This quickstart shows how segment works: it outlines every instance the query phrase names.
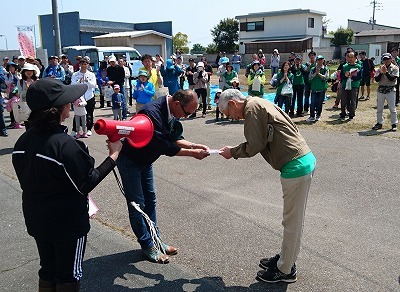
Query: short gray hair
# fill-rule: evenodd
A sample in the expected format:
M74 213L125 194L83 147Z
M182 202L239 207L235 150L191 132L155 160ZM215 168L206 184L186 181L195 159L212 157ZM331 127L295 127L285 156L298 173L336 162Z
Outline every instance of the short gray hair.
M241 101L246 100L246 98L239 90L235 89L228 89L224 91L223 91L219 98L219 102L218 105L219 109L223 111L227 110L229 100L234 100Z

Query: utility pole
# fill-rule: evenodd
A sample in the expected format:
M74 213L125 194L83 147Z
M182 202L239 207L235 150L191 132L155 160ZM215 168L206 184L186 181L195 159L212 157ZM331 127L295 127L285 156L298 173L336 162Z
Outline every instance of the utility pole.
M52 0L52 7L53 25L54 43L55 55L60 56L61 54L61 48L60 33L59 20L58 13L57 0Z
M372 26L372 30L374 30L374 27L376 23L375 16L375 12L378 7L378 9L382 6L378 6L382 3L379 3L375 0L373 0L373 1L369 3L372 4L373 8L373 12L372 19L370 19L370 23Z

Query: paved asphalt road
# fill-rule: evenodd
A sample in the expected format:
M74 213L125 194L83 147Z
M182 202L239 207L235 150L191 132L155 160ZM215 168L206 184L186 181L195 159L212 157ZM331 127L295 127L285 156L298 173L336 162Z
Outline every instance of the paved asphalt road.
M83 291L322 291L400 291L400 222L398 181L400 181L399 166L400 157L399 140L353 134L313 131L311 127L302 127L301 131L317 157L318 163L309 198L301 252L298 261L298 282L289 285L260 283L255 280L259 258L273 255L279 251L282 232L281 222L282 204L279 176L259 155L250 159L226 160L215 154L201 161L185 157L161 157L155 164L155 177L158 196L158 221L163 239L179 248L179 254L167 265L159 265L146 261L139 250L129 226L125 202L119 191L114 177L110 175L91 193L100 210L93 220L84 265ZM0 291L36 291L39 261L33 239L26 234L21 208L21 198L19 185L11 164L12 147L23 130L11 130L8 138L0 137L0 248L1 252ZM212 149L243 142L243 123L216 122L209 115L206 119L183 120L186 139L207 145ZM98 165L107 154L105 138L95 134L86 141ZM111 117L111 110L97 110L96 117Z

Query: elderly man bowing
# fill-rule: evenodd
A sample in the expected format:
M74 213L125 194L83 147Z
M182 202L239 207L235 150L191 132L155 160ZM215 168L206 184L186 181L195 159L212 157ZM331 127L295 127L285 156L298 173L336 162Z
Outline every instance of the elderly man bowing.
M235 147L226 146L220 149L222 156L227 159L234 158L245 158L254 156L259 152L274 169L281 171L281 182L283 193L283 219L282 223L284 228L283 239L280 253L270 258L264 258L260 260L260 267L266 270L258 272L257 278L262 281L270 283L281 282L291 283L297 281L297 274L295 262L299 253L307 199L316 163L316 159L302 136L287 114L269 101L254 97L245 98L239 90L229 89L221 94L218 105L221 112L234 119L244 119L244 134L247 141Z

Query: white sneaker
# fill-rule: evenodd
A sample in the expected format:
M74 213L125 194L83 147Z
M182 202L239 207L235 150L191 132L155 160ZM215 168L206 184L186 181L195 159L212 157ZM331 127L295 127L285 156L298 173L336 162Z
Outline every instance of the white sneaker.
M76 131L72 131L70 135L72 137L76 137L77 133Z
M310 117L306 119L307 120L305 121L310 123L311 122L315 122L316 121L314 117Z
M315 118L316 121L320 121L321 117L320 119L320 116L316 116L316 120Z
M86 134L89 136L93 135L92 134L92 133L89 129Z

